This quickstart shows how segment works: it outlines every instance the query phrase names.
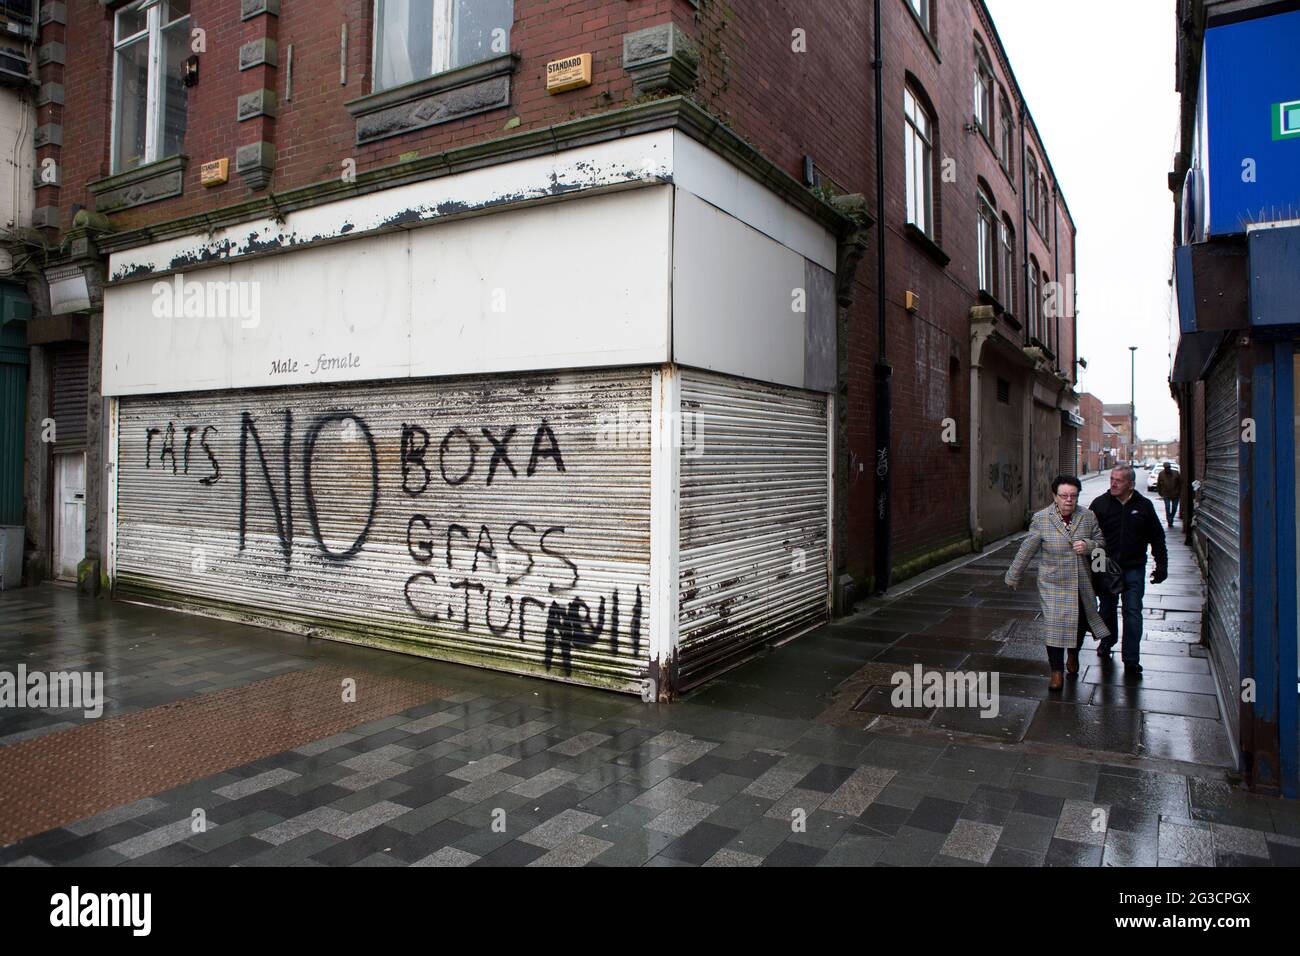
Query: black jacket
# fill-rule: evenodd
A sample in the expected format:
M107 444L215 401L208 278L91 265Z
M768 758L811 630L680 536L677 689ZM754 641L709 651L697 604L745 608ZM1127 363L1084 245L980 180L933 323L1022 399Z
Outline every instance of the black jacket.
M1164 529L1151 501L1135 490L1126 505L1121 505L1119 499L1106 492L1098 497L1091 503L1090 510L1096 515L1104 537L1107 557L1115 560L1125 569L1145 567L1146 553L1149 545L1158 570L1166 570L1168 560Z

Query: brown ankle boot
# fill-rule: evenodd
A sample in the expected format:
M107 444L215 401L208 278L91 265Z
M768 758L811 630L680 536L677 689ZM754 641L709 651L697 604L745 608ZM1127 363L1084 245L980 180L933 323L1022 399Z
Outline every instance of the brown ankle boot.
M1048 689L1053 692L1062 690L1064 681L1062 672L1058 671L1052 671Z
M1077 675L1079 670L1078 655L1078 651L1074 649L1068 649L1066 656L1066 673L1073 677Z

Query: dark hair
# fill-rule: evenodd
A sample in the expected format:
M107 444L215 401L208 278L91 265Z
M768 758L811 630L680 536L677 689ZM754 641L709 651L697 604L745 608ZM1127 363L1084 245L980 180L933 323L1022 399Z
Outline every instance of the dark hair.
M1052 482L1052 490L1053 494L1057 493L1060 486L1064 484L1072 485L1077 491L1081 492L1081 484L1078 478L1070 475L1058 475Z

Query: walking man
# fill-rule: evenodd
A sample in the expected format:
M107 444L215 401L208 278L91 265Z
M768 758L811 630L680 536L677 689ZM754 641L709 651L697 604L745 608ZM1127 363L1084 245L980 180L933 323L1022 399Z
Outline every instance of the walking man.
M1157 480L1157 489L1158 493L1164 501L1167 525L1171 528L1178 512L1182 488L1181 473L1173 470L1170 462L1165 462L1163 468Z
M1123 577L1123 590L1119 596L1103 588L1100 598L1100 614L1110 632L1110 637L1099 643L1098 654L1104 665L1108 660L1119 632L1117 612L1121 597L1123 602L1122 653L1126 678L1140 679L1141 670L1139 648L1142 630L1142 603L1144 595L1147 552L1149 547L1156 562L1150 583L1158 584L1167 579L1168 558L1164 531L1151 501L1135 490L1135 471L1130 465L1122 464L1111 469L1108 493L1097 496L1089 508L1097 517L1105 542L1105 555L1121 566Z

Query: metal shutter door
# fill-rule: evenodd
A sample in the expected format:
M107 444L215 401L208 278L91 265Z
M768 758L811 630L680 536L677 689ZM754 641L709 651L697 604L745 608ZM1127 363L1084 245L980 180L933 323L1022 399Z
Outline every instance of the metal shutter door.
M634 691L649 662L650 372L644 369L386 382L121 399L119 416L117 594L286 629L463 662ZM603 426L614 413L648 427L614 432ZM484 429L505 449L499 457Z
M1206 540L1208 599L1203 626L1215 661L1227 717L1235 739L1239 734L1240 668L1239 628L1240 620L1240 513L1239 458L1241 427L1239 419L1235 353L1229 353L1211 373L1206 391L1205 446L1206 461L1199 508L1196 515L1197 528Z
M87 434L88 386L88 350L85 345L55 350L52 356L52 381L53 391L51 399L52 413L55 423L55 452L85 449Z
M827 396L685 369L681 377L683 445L680 459L679 684L685 689L717 673L758 643L814 625L828 618L829 583L828 556L829 489Z

